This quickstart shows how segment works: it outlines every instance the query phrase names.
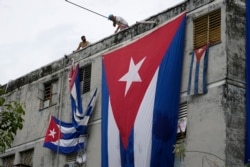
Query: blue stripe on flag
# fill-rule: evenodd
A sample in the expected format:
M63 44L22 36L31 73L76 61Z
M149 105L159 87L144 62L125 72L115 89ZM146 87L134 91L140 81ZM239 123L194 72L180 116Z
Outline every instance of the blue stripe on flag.
M103 167L107 167L109 166L108 161L108 134L107 136L108 132L108 114L109 96L107 82L106 78L106 74L105 72L103 62L102 65L102 127L101 125L102 131L102 142L101 140L102 146L102 155L101 166Z
M188 85L187 94L189 95L190 94L191 84L192 79L192 75L190 73L189 77ZM190 68L190 72L192 71L194 62L194 56L192 56L191 59ZM193 52L192 55L194 54Z
M134 167L134 132L133 129L129 138L129 141L127 149L124 149L122 142L120 140L120 149L121 159L121 163L122 167Z
M200 64L200 62L198 62L194 65L196 66L195 69L195 73L194 88L194 94L198 94L199 85L202 85L198 82L200 82L199 79Z
M245 1L246 5L246 47L245 45L246 51L246 132L245 149L245 163L249 163L250 161L250 91L249 93L250 89L250 1L248 0Z
M208 57L209 47L208 45L206 52L204 56L204 67L203 78L202 82L203 82L202 86L204 86L202 88L205 95L207 92L207 77L208 63Z
M178 110L180 93L180 89L182 68L183 54L185 31L186 18L184 18L167 52L160 66L158 79L157 84L155 101L153 117L153 125L151 161L151 167L173 167L174 163L173 145L176 143L176 136L178 117ZM164 130L161 129L164 128Z

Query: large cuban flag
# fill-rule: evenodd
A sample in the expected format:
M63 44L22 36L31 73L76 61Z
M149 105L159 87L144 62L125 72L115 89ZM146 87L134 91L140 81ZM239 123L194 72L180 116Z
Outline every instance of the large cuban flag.
M246 5L246 130L245 155L245 163L250 163L250 1L248 0L245 1Z
M190 67L189 79L187 93L188 95L192 95L203 94L207 93L207 76L208 58L208 45L206 45L202 47L193 51L192 56Z
M85 137L78 133L72 123L68 123L58 120L56 117L52 116L51 115L50 121L45 137L44 144L43 146L48 148L52 150L53 151L57 152L64 154L70 154L78 151L79 150L84 148L85 141Z
M178 115L178 106L179 102L181 78L185 30L185 13L182 13L170 21L154 29L138 39L118 49L112 51L103 55L102 86L102 167L173 167L174 163L173 145L175 144L176 138Z

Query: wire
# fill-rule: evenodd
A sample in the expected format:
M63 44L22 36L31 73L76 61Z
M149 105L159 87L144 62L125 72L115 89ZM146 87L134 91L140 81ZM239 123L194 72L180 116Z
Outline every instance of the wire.
M105 18L109 18L105 16L96 12L91 10L79 5L74 3L67 0L65 0L65 1L74 5L81 8L91 12Z

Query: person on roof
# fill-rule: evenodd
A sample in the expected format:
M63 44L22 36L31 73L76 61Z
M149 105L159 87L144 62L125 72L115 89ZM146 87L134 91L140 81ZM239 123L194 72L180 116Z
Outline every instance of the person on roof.
M115 31L116 34L119 30L121 31L129 27L127 21L121 17L119 16L115 16L112 14L111 13L108 17L108 19L112 21L113 22L113 26L116 27L116 25L118 25L116 30Z
M88 47L87 46L91 43L87 41L85 36L81 36L81 40L82 40L79 44L76 50L77 51L72 51L74 52L78 51L82 48Z

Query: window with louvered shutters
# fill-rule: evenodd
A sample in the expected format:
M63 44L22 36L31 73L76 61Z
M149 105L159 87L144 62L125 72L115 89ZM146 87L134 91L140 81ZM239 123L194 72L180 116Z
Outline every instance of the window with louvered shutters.
M6 167L13 167L14 163L14 160L15 156L13 155L12 155L2 158L3 166Z
M51 106L57 103L58 99L58 92L57 94L58 86L58 82L56 81L49 81L51 82L43 83L39 83L38 86L38 97L40 100L40 109L46 108Z
M91 79L91 69L92 65L90 64L85 65L84 67L80 68L80 80L81 90L81 94L82 94L86 93L90 91Z
M53 85L50 83L46 83L48 84L44 84L44 101L48 101L48 106L50 106L52 101L52 95Z
M32 167L33 165L33 157L34 151L32 148L31 150L27 150L27 151L20 152L21 164L28 165Z
M186 138L186 132L187 116L187 103L185 102L186 103L181 103L179 106L178 121L178 125L177 130L178 128L177 137L177 141L182 139Z
M71 162L76 161L77 153L73 153L68 155L67 154L66 160L67 162Z
M194 50L199 48L207 44L213 45L217 43L221 42L221 8L210 13L205 15L198 18L193 21L194 25L194 31L193 36L194 34Z

